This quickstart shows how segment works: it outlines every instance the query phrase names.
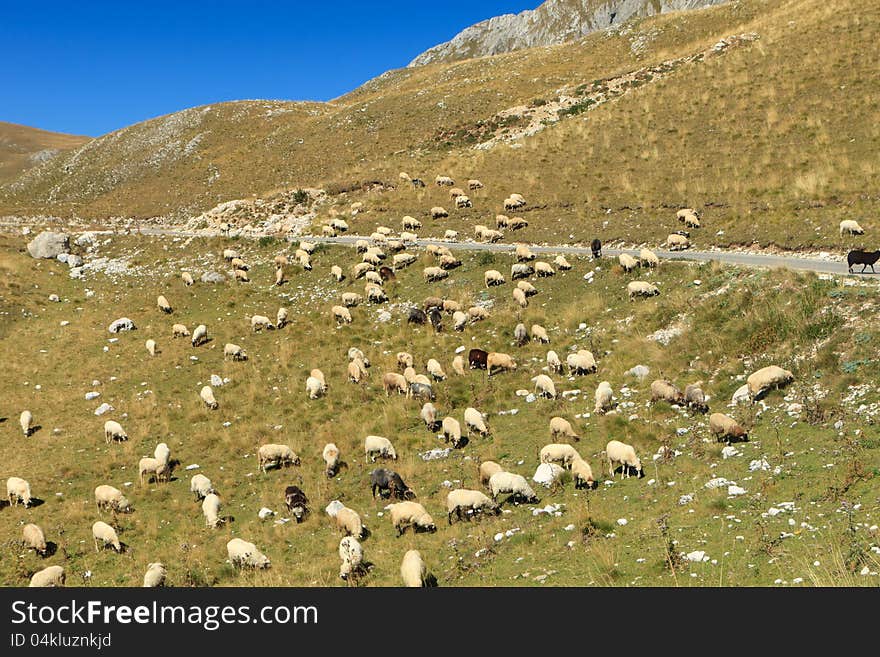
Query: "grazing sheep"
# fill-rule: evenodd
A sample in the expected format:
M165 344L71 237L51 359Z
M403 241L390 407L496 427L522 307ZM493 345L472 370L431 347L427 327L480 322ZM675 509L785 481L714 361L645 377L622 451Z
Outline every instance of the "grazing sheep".
M349 577L358 575L363 569L363 549L359 542L353 536L346 536L341 539L338 550L339 555L342 561L340 568L340 577L346 581Z
M337 265L333 265L331 268L331 275L335 278L337 282L341 282L345 277L342 269Z
M277 268L287 266L289 265L289 257L285 254L279 254L274 257L273 261L276 267Z
M467 489L454 489L448 493L446 502L448 515L448 524L451 525L454 514L460 522L463 519L469 519L479 513L488 512L497 515L501 513L500 505L480 491Z
M426 369L433 379L440 381L445 380L447 377L440 364L436 359L432 358L427 361Z
M525 293L521 288L518 287L513 289L512 294L514 301L522 308L526 308L529 302Z
M22 539L26 549L33 549L42 556L46 556L47 546L43 530L37 525L32 523L28 523L23 526L22 531Z
M437 410L431 402L426 402L423 406L420 412L420 418L424 421L426 426L429 431L434 431L438 428L440 424L437 420Z
M528 221L521 217L514 217L509 220L508 226L510 230L518 230L524 228L528 226Z
M447 278L449 276L449 272L438 266L432 266L424 269L423 272L424 280L427 282L433 282Z
M602 381L598 386L595 392L595 402L594 413L603 414L612 408L612 403L613 393L609 381Z
M173 325L172 330L172 337L185 337L190 336L190 332L186 326L178 323Z
M845 233L852 235L864 235L864 229L854 220L842 220L839 225L839 229L841 237Z
M531 339L536 340L542 343L549 343L550 339L545 328L538 324L532 324L530 331Z
M271 563L268 557L258 550L254 544L239 538L233 538L227 544L227 552L229 560L234 567L246 567L263 569L271 567Z
M360 360L365 368L369 368L371 365L370 361L366 357L363 351L355 347L350 347L347 352L348 359L352 361L357 359Z
M724 440L729 443L734 442L741 442L748 441L748 434L744 428L732 418L722 413L714 413L710 415L709 424L710 431L714 434L718 442Z
M538 503L539 499L524 477L518 474L500 471L491 475L489 479L489 487L492 493L493 499L497 500L498 495L503 493L510 494L514 502L523 501L530 503Z
M487 288L492 286L501 285L506 282L503 276L499 271L495 270L487 270L484 275L484 281Z
M478 411L477 408L469 407L464 410L464 421L469 435L471 430L474 430L482 436L489 436L489 429L486 423L486 415Z
M220 497L214 493L209 493L203 498L202 509L205 520L206 526L210 528L216 528L220 525L222 521L219 514L221 507Z
M145 346L148 352L151 356L155 357L158 352L156 343L154 339L146 339Z
M289 316L288 310L284 307L280 307L276 314L276 327L279 329L283 328L288 322Z
M223 249L223 258L228 262L232 261L235 258L239 258L239 253L232 249Z
M594 489L599 487L593 476L592 469L586 461L579 457L571 461L570 466L576 489L581 489L585 488Z
M503 203L503 207L506 211L519 209L525 206L526 204L525 200L521 196L517 195L517 196L512 195L504 199Z
M63 567L58 565L52 565L35 573L30 580L29 587L59 587L64 585L65 581L65 573Z
M453 314L453 326L454 330L459 331L463 331L468 323L470 318L468 314L464 312L460 311L455 311Z
M412 355L407 352L398 352L396 356L397 367L401 370L413 367L414 360Z
M196 500L204 499L209 494L215 492L211 481L204 474L196 474L191 479L190 489L192 493L194 493Z
M623 476L628 478L630 469L634 470L640 479L645 476L640 460L636 455L634 448L630 445L613 439L606 444L606 456L609 462L609 472L613 480L615 465L619 463L622 467Z
M563 367L558 355L555 350L548 350L546 357L547 367L551 372L562 373Z
M690 245L688 238L682 235L675 233L668 235L666 242L667 247L672 251L687 249Z
M514 253L518 263L522 263L536 259L536 255L530 250L528 245L523 243L516 243Z
M509 223L509 217L501 214L497 214L495 220L496 224L496 228L500 229L507 228Z
M397 460L397 454L391 441L385 437L374 435L368 435L365 439L364 447L365 455L365 459L375 463L376 458L380 456L386 458Z
M694 208L684 208L677 211L676 217L679 221L684 222L690 216L695 216L698 214Z
M773 365L761 369L751 374L747 379L748 388L752 396L753 400L757 400L765 393L770 390L776 388L781 388L791 383L794 379L793 373L778 366Z
M554 257L554 262L560 270L568 270L573 269L571 265L566 259L563 255L558 255Z
M462 264L461 260L451 255L442 255L440 258L439 265L441 269L448 270L454 269L458 267Z
M685 398L681 390L670 381L665 379L661 380L659 379L652 382L651 387L651 401L654 402L661 400L673 404L684 405Z
M407 253L398 253L393 256L392 260L392 264L395 270L402 269L406 267L416 261L417 257L415 255Z
M690 410L702 413L708 412L708 405L706 402L706 397L701 387L703 381L699 381L695 383L687 385L684 392L684 400L686 405Z
M143 588L161 587L164 586L167 575L167 571L164 565L160 562L148 563L148 567L143 579Z
M431 208L430 212L432 219L444 218L448 217L448 212L442 206L436 206Z
M349 226L345 220L339 218L335 218L330 221L330 226L334 231L345 232L349 230Z
M251 327L253 332L261 331L264 329L274 330L275 326L267 316L259 315L255 315L250 318Z
M480 484L487 485L492 475L498 472L503 472L503 468L497 463L493 461L482 461L479 467Z
M391 392L396 390L400 394L406 394L408 389L408 383L405 377L398 373L392 372L388 372L383 375L383 388L387 396L391 394Z
M414 549L406 551L401 564L400 572L404 587L422 587L426 586L427 571L426 566L419 551Z
M154 456L160 463L169 464L170 462L170 449L166 443L162 442L156 446L154 452Z
M551 418L549 425L550 427L551 438L555 438L560 435L565 437L574 439L576 441L580 441L580 436L574 432L573 428L570 422L563 418L558 416L555 416Z
M872 273L875 273L874 265L880 257L880 250L869 252L861 250L852 250L847 254L848 272L853 273L853 266L860 263L862 266L860 273L864 272L869 265L872 269Z
M235 269L233 273L235 280L242 282L251 282L245 270L239 269Z
M340 452L337 446L333 443L327 443L322 450L322 457L326 466L325 473L328 478L331 478L336 475L339 469L340 461Z
M630 301L633 301L636 296L649 297L660 295L660 291L658 287L650 283L643 281L633 281L627 284L628 297Z
M548 263L543 261L535 261L534 266L536 275L540 277L549 277L555 275L555 271L552 266Z
M419 399L435 400L436 396L430 383L419 379L422 378L427 379L422 375L418 375L415 381L413 381L408 384L407 395L408 398Z
M331 310L337 322L341 321L345 323L352 323L352 317L348 309L343 306L334 305Z
M247 353L245 351L241 346L231 343L226 343L224 347L224 361L229 357L231 357L233 361L244 361L248 359Z
M654 252L646 248L642 248L639 253L639 262L642 267L657 267L659 264L659 259Z
M516 286L525 293L526 297L530 297L538 294L538 290L529 282L524 280L519 280Z
M461 444L462 440L460 423L455 418L448 416L442 420L441 428L444 439L447 442L451 441L454 448L458 448Z
M469 190L473 190L480 189L484 187L483 183L477 179L469 179L467 182Z
M489 352L486 357L485 363L487 371L487 375L491 376L496 368L498 372L517 370L517 364L511 356L505 353L497 352Z
M634 258L630 255L626 253L621 253L618 257L619 264L623 268L624 272L628 273L632 271L639 266L639 261Z
M164 295L159 295L157 298L157 305L160 310L165 313L169 314L174 311Z
M514 263L511 267L511 276L512 280L519 280L524 279L530 276L534 273L534 269L531 265L524 263ZM518 283L518 287L522 288Z
M358 539L363 539L365 535L363 523L358 513L350 508L344 506L338 510L335 517L337 528L343 531L347 535L351 535Z
M366 374L366 370L362 368L362 361L356 360L349 362L347 367L348 379L350 382L358 384L361 380L362 376Z
M313 373L308 378L307 376L305 388L309 395L309 399L316 399L324 395L328 387L323 379L323 375L318 369L317 373L321 376L316 376L313 369Z
M444 299L441 306L442 311L448 313L452 313L461 312L461 305L459 302L449 299Z
M367 272L375 270L375 266L368 262L362 262L357 264L352 267L352 274L355 279L361 278L365 276Z
M122 427L118 422L111 420L107 420L104 425L105 441L108 445L113 441L123 441L128 440L128 436Z
M487 319L489 316L489 312L486 308L479 306L473 306L468 308L467 312L472 322L474 322Z
M462 194L456 197L455 200L456 208L458 209L469 208L473 207L472 202L468 196Z
M395 471L384 468L376 468L370 472L370 478L371 492L374 500L378 491L380 498L387 498L389 497L401 500L412 499L416 497L415 493L405 483L400 475Z
M597 372L598 367L592 352L585 349L581 349L574 353L567 354L566 363L569 371L569 375L583 375Z
M305 494L298 486L291 485L286 487L285 492L285 504L289 515L293 516L298 524L301 523L309 512L308 499Z
M194 280L192 276L189 272L185 271L181 273L181 277L184 282L186 286L190 286L194 284Z
M207 386L203 386L199 393L200 397L208 409L212 410L216 410L219 408L219 404L214 396L213 391L211 387L206 385Z
M297 258L300 265L303 269L307 271L311 271L313 267L311 263L309 253L299 253ZM239 270L236 270L236 274L237 274Z
M451 187L455 185L454 181L451 177L443 175L438 175L435 179L435 183L439 186L449 186Z
M444 233L444 238L442 239L453 240L457 240L458 238L458 231L447 229Z
M539 453L539 458L541 463L547 463L558 462L568 468L574 458L581 458L578 452L570 445L566 443L551 443L542 447Z
M258 450L258 468L265 473L270 465L280 468L291 465L300 466L300 457L287 445L270 443L261 445Z
M139 460L138 466L140 483L143 484L145 480L144 478L145 474L147 483L153 478L158 482L165 480L167 481L170 476L170 468L169 464L161 461L154 457L144 457Z
M466 375L463 357L459 354L454 357L452 362L452 366L453 372L457 375L462 376Z
M131 511L131 504L120 490L110 485L103 484L98 486L94 489L94 494L97 510L108 508L123 513Z
M244 271L249 271L250 267L246 264L244 260L240 258L235 258L230 262L230 266L234 269Z
M393 527L397 530L398 537L403 535L408 527L412 527L414 532L436 532L436 526L432 517L420 503L412 501L404 501L389 505L390 516Z
M601 257L601 253L602 243L598 238L594 238L591 242L591 250L592 258L597 259Z
M191 343L193 347L199 346L204 343L208 341L207 328L205 324L199 324L193 332L191 339Z
M557 395L554 383L550 377L544 374L540 374L530 380L535 384L535 393L540 396L552 399L555 399Z
M99 545L99 540L103 548L108 544L112 545L113 549L118 553L122 552L122 547L117 534L114 528L108 524L102 521L96 521L92 527L92 531L94 542L96 552L100 552Z
M380 303L387 300L383 289L382 288L383 280L381 274L375 271L367 271L364 278L367 282L364 289L370 302ZM375 292L371 291L376 288Z
M527 329L523 323L518 323L514 330L514 339L517 346L522 346L530 341Z
M337 234L336 230L331 226L325 224L321 226L321 231L322 235L331 237L335 237Z
M499 231L491 229L485 229L481 235L481 239L486 242L493 243L497 242L503 239L503 234Z
M25 437L29 437L33 430L33 417L32 413L28 410L23 410L20 416L20 426L25 436Z
M8 478L6 484L7 498L11 505L17 505L20 500L26 508L30 506L32 498L29 484L25 479L13 476Z

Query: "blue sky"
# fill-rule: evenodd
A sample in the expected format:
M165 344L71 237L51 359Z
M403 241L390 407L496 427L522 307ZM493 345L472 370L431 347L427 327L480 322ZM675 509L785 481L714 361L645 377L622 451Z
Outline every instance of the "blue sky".
M196 2L157 0L150 2L0 0L0 120L57 131L95 136L150 118L197 105L240 99L330 100L389 69L403 67L422 51L455 35L460 29L491 16L534 8L541 0L465 0L364 2L232 1Z

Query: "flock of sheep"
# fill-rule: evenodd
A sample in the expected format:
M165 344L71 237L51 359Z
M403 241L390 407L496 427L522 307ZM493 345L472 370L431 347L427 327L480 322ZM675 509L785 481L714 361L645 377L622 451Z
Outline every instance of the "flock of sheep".
M464 449L472 432L491 441L492 431L486 415L470 405L459 418L438 412L434 387L449 378L437 354L396 353L396 369L382 373L381 382L385 395L403 395L422 404L412 410L432 433L439 430L453 449ZM330 310L337 323L353 323L351 309L365 303L381 304L389 300L384 286L419 258L406 251L422 224L408 215L401 223L405 233L395 240L392 230L382 227L355 246L360 259L347 270L351 279L365 278L364 296L347 290ZM523 474L505 471L497 462L482 461L473 476L485 489L461 488L448 491L445 503L448 524L484 515L497 515L503 503L538 503L538 496ZM594 489L598 484L590 464L573 446L581 439L569 420L556 415L549 420L550 442L537 450L538 465L545 473L544 485L558 483L567 469L577 488ZM439 531L429 509L435 500L417 501L417 495L394 470L379 466L369 473L373 497L397 500L388 506L390 523L396 534ZM368 571L361 542L369 535L359 512L333 500L325 509L343 536L339 544L340 577L354 581ZM488 317L490 312L479 304L466 308L454 300L433 295L408 311L406 322L442 331L448 316L454 331L462 331ZM526 244L517 244L510 274L515 304L524 309L539 291L532 282L572 268L562 255L550 262L538 261ZM588 349L570 350L563 362L556 350L546 351L547 372L531 377L536 397L558 398L552 375L587 376L600 373L600 364ZM471 349L466 358L456 353L450 371L457 377L473 376L472 370L485 370L488 377L518 369L514 356L503 352ZM651 384L651 400L676 404L701 414L710 410L700 381L687 386L683 391L670 380L658 379ZM633 446L612 438L605 446L604 457L609 477L645 476L640 459ZM190 479L190 492L200 501L207 529L223 525L221 498L208 477L200 473ZM285 444L262 444L257 450L257 467L262 472L311 465ZM160 442L151 456L141 458L137 466L141 483L169 481L174 465L168 445ZM746 383L752 400L793 381L793 373L772 365L750 374ZM227 543L227 559L236 567L268 568L272 560L253 543L237 537ZM370 379L371 361L361 349L352 346L340 354L339 367L352 385L364 385ZM97 512L132 513L134 507L119 489L100 482L93 491ZM433 581L420 551L409 550L400 565L401 581L407 586L424 586ZM428 246L427 251L439 264L424 269L424 280L430 283L448 278L461 263L446 246ZM365 463L395 462L401 456L390 438L368 434L363 440ZM733 417L717 412L709 417L710 430L722 441L748 440L748 434ZM96 552L108 546L119 553L125 549L112 525L98 519L91 528ZM247 317L253 334L282 329L289 321L289 311L281 306L272 318L264 314ZM299 522L309 513L309 498L299 486L287 486L284 497L288 512ZM543 326L519 324L513 330L516 345L532 342L551 344L555 339ZM315 367L305 375L305 395L317 404L329 391L324 373ZM9 503L28 507L32 498L29 482L14 475L6 480ZM657 255L644 248L637 259L623 253L617 260L625 273L660 265ZM200 324L191 331L184 323L173 323L171 338L188 337L194 350L209 341L207 325ZM327 477L335 477L346 463L337 444L327 443L322 450L323 470ZM603 414L614 409L614 395L609 381L597 382L594 413ZM65 576L62 566L50 566L32 576L31 586L63 585ZM30 522L21 529L25 545L45 555L46 537L39 526ZM233 268L235 281L249 282L249 267L238 252L227 248L222 255ZM150 563L144 576L144 586L163 586L167 573L163 563ZM642 280L627 284L629 299L659 295L658 287ZM129 439L121 423L108 419L104 425L105 442L113 444ZM294 257L303 269L311 272L315 244L301 241ZM225 343L223 360L246 361L250 357L240 345ZM275 284L283 284L290 260L285 253L275 257ZM493 269L484 273L485 288L507 285L505 274ZM198 394L207 409L220 408L211 386L203 386ZM691 229L701 226L696 211L680 211L677 217ZM513 193L503 200L505 211L525 207L525 198ZM35 424L33 414L27 409L20 416L21 429L27 437ZM525 221L498 215L498 228L515 230ZM672 234L666 242L670 248L687 248L687 236ZM171 316L176 312L164 295L157 296L157 310ZM327 268L336 283L348 278L339 264ZM161 353L153 337L144 344L151 357ZM476 233L489 241L495 240L491 229L478 225ZM344 220L337 219L330 225L333 232L348 230ZM456 187L455 205L471 200ZM451 178L438 175L437 185L455 186ZM183 272L180 277L186 286L195 284L191 273ZM469 180L469 189L481 189L482 182ZM425 374L415 370L416 363L425 363Z

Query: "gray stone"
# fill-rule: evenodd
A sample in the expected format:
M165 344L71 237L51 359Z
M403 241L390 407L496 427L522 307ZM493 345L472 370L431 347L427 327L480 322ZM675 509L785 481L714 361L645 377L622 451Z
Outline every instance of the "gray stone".
M67 261L68 266L72 269L79 268L83 266L83 259L81 256L73 254L68 254Z
M88 246L94 244L95 240L95 233L91 232L84 232L76 238L75 243L78 246Z
M217 284L226 282L226 277L222 274L213 271L204 272L201 276L201 281L205 283Z
M61 253L56 256L56 258L59 262L67 264L70 254L65 252L66 253Z
M27 246L28 251L33 258L46 258L50 259L55 258L61 253L69 252L70 247L69 240L69 235L65 233L57 233L48 231L44 231L35 237Z
M650 372L649 368L643 365L637 365L625 372L626 375L633 376L639 379L645 378Z

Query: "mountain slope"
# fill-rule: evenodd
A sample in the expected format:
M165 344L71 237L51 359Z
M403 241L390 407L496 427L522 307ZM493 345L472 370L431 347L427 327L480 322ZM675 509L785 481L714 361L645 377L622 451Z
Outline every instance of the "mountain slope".
M448 42L436 46L417 56L409 65L411 67L505 53L526 48L559 44L579 38L598 30L621 24L634 17L641 17L720 4L728 0L559 0L547 0L536 9L494 17L465 29Z
M63 151L77 147L87 142L90 138L46 131L30 127L0 121L0 185L13 179L24 171L54 157Z

